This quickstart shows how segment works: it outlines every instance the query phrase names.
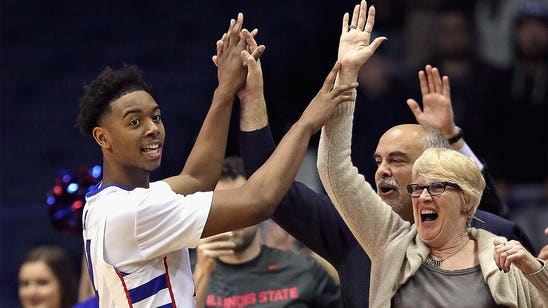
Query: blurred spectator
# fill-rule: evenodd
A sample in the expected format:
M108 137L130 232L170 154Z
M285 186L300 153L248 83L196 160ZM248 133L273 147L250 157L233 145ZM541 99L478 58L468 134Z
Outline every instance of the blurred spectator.
M42 246L29 251L22 262L19 271L19 297L23 308L30 307L68 308L73 306L77 300L77 285L76 278L73 271L72 266L66 253L62 248L53 246Z
M455 3L448 3L442 7L437 14L433 39L435 46L431 61L426 63L433 63L446 75L451 76L453 109L455 114L455 122L464 125L465 114L468 115L468 109L472 104L469 102L474 99L475 95L473 89L477 87L477 83L472 83L476 72L478 63L476 55L476 39L473 19L470 18L471 14L470 7Z
M494 150L489 159L494 168L492 168L494 177L508 184L520 184L545 183L547 168L547 148L548 128L547 124L548 74L547 70L548 50L548 6L524 6L516 21L515 44L515 54L516 58L512 67L508 70L501 72L495 88L485 90L490 92L488 120L489 138L492 142L489 146ZM533 164L531 168L527 168L521 163L524 159Z
M548 153L547 149L548 133L548 111L547 107L548 93L548 5L546 1L523 1L515 25L514 53L515 59L512 66L497 75L498 79L495 87L485 89L492 96L486 100L489 105L486 117L490 153L488 159L492 167L493 175L511 210L513 219L525 227L533 242L538 247L542 247L546 242L542 233L548 218L548 193L547 189Z
M476 2L475 9L475 19L478 38L478 54L481 60L492 66L499 68L507 68L512 65L513 55L513 43L514 20L518 12L519 1L511 0L481 0Z
M475 26L473 15L473 5L468 1L442 1L437 8L432 28L424 34L432 41L433 46L425 62L437 67L446 75L451 77L451 94L455 123L459 123L465 134L468 144L477 151L480 156L484 158L488 145L485 134L485 115L488 111L485 101L485 89L492 90L495 86L496 70L482 62L478 56ZM407 84L416 85L415 76L411 74L406 74ZM419 96L418 92L412 96ZM413 91L417 91L415 86Z
M433 46L434 48L432 37L435 27L435 17L437 13L437 9L443 0L402 0L405 4L405 21L402 29L403 49L403 66L405 70L415 71L429 60Z
M249 227L201 239L196 250L197 257L193 273L196 286L197 307L241 307L249 305L281 306L326 307L342 307L339 287L320 264L310 257L294 252L294 241L284 235L285 231L277 232L271 237L278 246L282 245L283 250L262 245L259 224ZM220 190L239 188L247 182L242 160L238 157L229 157L224 161L221 177L215 189Z

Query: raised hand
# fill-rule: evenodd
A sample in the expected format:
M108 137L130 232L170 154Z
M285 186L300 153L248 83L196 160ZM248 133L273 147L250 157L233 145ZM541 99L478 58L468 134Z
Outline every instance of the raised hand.
M350 23L349 22L349 14L345 13L343 17L342 28L342 32L340 38L338 54L338 60L341 64L341 70L349 70L357 73L363 64L372 56L375 51L387 37L378 37L371 44L370 41L375 19L375 10L374 6L369 7L369 12L367 17L367 2L362 0L360 4L355 6Z
M454 136L458 132L455 126L452 106L450 94L450 85L448 76L440 77L439 70L431 65L426 65L425 71L422 70L418 72L423 105L422 109L415 99L408 99L407 103L419 124L436 128L447 138Z
M251 100L264 100L263 85L263 79L262 70L259 58L264 53L265 47L264 45L258 46L254 38L258 31L256 28L251 32L244 28L241 32L243 38L246 42L248 47L247 50L242 52L243 65L249 67L244 86L238 90L237 94L241 103L244 104ZM251 58L250 58L246 55L251 55Z
M533 273L543 268L539 261L524 248L519 241L513 240L505 242L496 238L493 242L495 246L494 253L494 259L498 267L505 272L510 271L510 265L513 264L525 274Z
M352 101L355 99L351 90L355 89L358 85L357 81L346 85L333 86L338 71L340 67L340 63L336 62L332 69L325 80L321 89L307 107L301 116L298 122L306 127L310 128L312 133L317 132L329 119L338 105L339 104L346 101Z
M255 50L258 46L254 39L258 32L258 28L256 28L250 32L246 29L242 29L242 33L244 30L251 34L252 41L247 37L241 36L246 40L247 46L247 51L253 54ZM222 53L223 49L224 40L227 33L223 33L222 38L217 41L216 45L217 53ZM212 56L212 61L217 68L218 66L218 58L217 54L216 54ZM254 55L255 59L259 59L260 55L261 54Z
M243 14L239 12L237 20L231 19L229 27L227 31L217 43L216 65L218 66L218 73L219 89L229 95L235 95L237 90L238 90L244 85L247 72L240 57L242 51L247 48L246 41L240 35L243 23Z
M240 37L242 39L246 42L246 51L249 52L258 63L258 71L256 71L251 74L247 73L245 83L238 91L237 94L241 102L244 102L249 99L263 99L263 86L262 71L259 60L265 50L265 45L258 45L254 38L258 32L256 28L250 32L246 29L241 30ZM224 41L227 35L225 32L221 38L217 43L217 54L212 56L212 60L215 66L219 67L219 55L223 53L224 49ZM245 68L247 65L244 60L243 65Z

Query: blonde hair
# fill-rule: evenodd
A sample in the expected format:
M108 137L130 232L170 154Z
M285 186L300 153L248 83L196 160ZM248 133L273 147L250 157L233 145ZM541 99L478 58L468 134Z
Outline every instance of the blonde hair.
M481 172L474 162L471 158L456 151L450 149L438 148L430 148L425 150L419 158L415 162L413 166L412 177L415 178L419 175L427 179L433 179L451 182L458 184L461 188L465 204L471 204L473 208L467 209L469 218L473 217L479 205L486 183Z

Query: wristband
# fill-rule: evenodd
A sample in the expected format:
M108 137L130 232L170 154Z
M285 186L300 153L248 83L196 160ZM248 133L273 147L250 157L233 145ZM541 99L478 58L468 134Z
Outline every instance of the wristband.
M462 129L460 127L456 126L455 125L456 129L457 127L458 133L451 137L452 138L447 139L448 143L451 145L455 143L461 139L462 139L464 135Z

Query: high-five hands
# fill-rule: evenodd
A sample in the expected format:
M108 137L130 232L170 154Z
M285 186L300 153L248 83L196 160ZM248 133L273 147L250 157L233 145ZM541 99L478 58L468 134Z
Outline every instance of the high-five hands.
M247 76L247 70L242 60L242 51L249 51L255 59L259 59L265 49L264 45L258 46L252 37L259 31L256 29L251 32L245 29L242 30L243 22L243 14L239 12L237 20L231 19L227 32L222 35L221 39L216 42L216 54L211 58L218 69L218 74L219 86L224 90L231 94L239 90L244 86Z

